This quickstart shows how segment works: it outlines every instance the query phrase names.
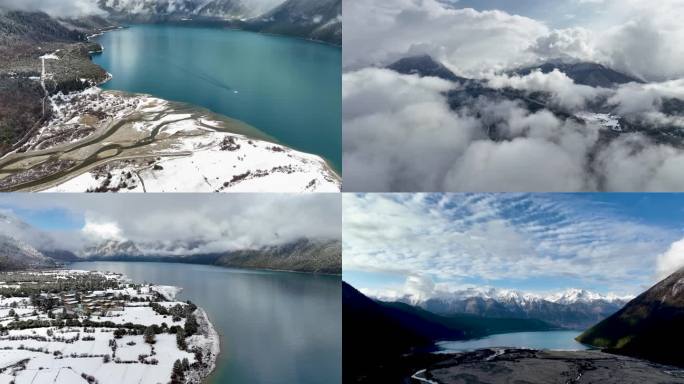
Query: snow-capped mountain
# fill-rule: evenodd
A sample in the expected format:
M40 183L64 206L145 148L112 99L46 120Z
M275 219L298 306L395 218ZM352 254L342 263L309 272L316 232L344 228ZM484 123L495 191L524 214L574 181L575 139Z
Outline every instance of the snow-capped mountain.
M617 311L632 298L613 295L604 295L580 289L571 289L561 292L548 295L543 295L503 289L475 287L451 292L443 292L432 295L428 298L407 295L399 298L375 296L378 300L404 302L441 315L462 314L468 314L480 316L504 318L524 318L539 319L563 328L582 329L592 325Z
M281 0L250 1L246 0L98 0L99 7L115 16L125 16L149 20L166 18L200 16L233 19L247 18L257 16L278 4Z
M17 239L4 235L0 235L0 271L11 270L37 268L47 268L56 266L55 262L33 247Z
M582 289L576 289L572 288L565 291L546 296L545 299L551 302L561 304L588 303L602 301L610 303L614 302L625 303L633 298L632 296L620 296L613 294L604 295Z
M208 251L207 244L201 241L187 242L173 242L169 243L149 242L138 243L128 240L120 240L110 239L93 246L86 247L78 255L84 259L101 260L139 260L169 262L183 262L241 268L289 270L305 272L313 272L337 274L341 272L341 244L339 240L312 239L300 239L282 244L234 250Z
M250 28L271 33L304 36L318 40L341 43L342 33L342 7L341 0L287 0L275 8L250 22Z
M151 22L165 21L192 20L199 22L206 20L214 22L227 22L230 26L256 31L302 37L341 44L342 23L341 8L341 0L97 0L100 8L109 13L110 17L120 21Z
M86 258L91 258L95 257L100 258L111 258L125 256L143 256L142 252L134 242L127 240L123 241L117 240L107 240L99 244L86 247L80 252L80 256Z

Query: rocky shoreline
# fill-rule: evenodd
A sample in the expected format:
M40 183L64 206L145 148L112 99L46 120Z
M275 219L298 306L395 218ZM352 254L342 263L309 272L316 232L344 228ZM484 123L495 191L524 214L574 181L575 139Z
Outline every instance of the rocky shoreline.
M199 326L199 335L192 336L187 339L189 349L198 348L202 351L204 359L203 365L199 367L191 369L186 375L186 381L189 383L199 383L206 379L215 369L217 360L220 353L220 338L218 333L212 325L206 312L203 309L199 308L194 312Z
M215 370L218 357L220 353L220 337L210 320L208 315L204 309L198 307L193 313L197 321L198 329L196 334L186 339L188 350L200 349L203 360L201 364L191 366L189 371L185 375L185 379L187 383L201 383ZM153 289L168 301L176 301L176 295L182 291L182 288L174 286L153 285Z

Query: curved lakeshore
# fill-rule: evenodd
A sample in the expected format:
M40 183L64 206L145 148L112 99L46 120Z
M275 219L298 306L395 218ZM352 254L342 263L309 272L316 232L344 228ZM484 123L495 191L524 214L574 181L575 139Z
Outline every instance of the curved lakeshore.
M322 158L296 151L281 145L256 129L238 121L211 113L205 109L143 95L133 95L115 91L104 91L95 87L67 95L58 94L50 97L51 101L61 112L24 145L25 150L12 152L0 159L0 189L7 191L42 191L65 192L107 191L154 192L257 192L268 191L291 192L339 191L341 182L339 177Z
M186 377L189 382L201 382L207 379L213 373L216 368L216 363L221 351L220 344L220 336L210 321L208 315L202 308L198 308L195 312L199 326L199 333L204 337L191 336L188 341L188 346L199 348L203 351L203 355L208 357L207 366L193 372Z
M103 84L85 78L80 81L91 86L85 90L66 94L58 93L47 96L45 102L52 110L52 117L17 148L0 158L0 191L97 192L340 192L341 178L334 166L322 157L292 149L273 137L241 121L212 112L205 108L142 94L103 90L112 78L109 74ZM52 79L52 71L59 70L63 53L58 51L40 58L43 67L41 85ZM231 96L239 92L231 89Z
M326 159L338 174L341 169L341 47L328 45L292 37L255 32L193 25L159 24L135 24L126 28L109 32L92 39L106 48L102 53L93 56L93 62L113 74L112 80L103 85L103 89L149 94L163 99L189 103L244 122L275 138L284 145L299 151L314 154Z
M304 384L341 383L341 298L340 277L297 273L236 269L202 265L148 262L80 262L70 265L71 268L112 271L125 274L137 282L149 281L158 284L178 286L184 288L177 297L182 300L190 299L207 313L215 330L220 334L221 351L216 360L216 367L206 380L207 384L233 383L276 384L300 383Z

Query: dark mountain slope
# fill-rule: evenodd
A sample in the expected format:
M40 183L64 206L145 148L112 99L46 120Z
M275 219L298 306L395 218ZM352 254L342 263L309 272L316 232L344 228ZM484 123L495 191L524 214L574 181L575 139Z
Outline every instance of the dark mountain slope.
M441 299L430 299L420 305L427 310L441 315L458 314L470 314L480 316L498 318L502 317L526 319L538 319L562 328L575 329L585 329L618 311L624 305L626 301L618 301L612 302L604 300L597 300L590 302L557 303L541 299L536 299L523 303L512 300L506 301L480 297L471 297L467 298L449 300Z
M342 257L340 240L321 241L306 239L302 239L297 241L283 245L266 247L255 250L247 250L231 252L223 255L216 260L215 265L230 267L285 270L319 273L341 274L341 263Z
M384 303L373 301L343 281L343 358L345 382L396 382L404 373L399 366L403 364L399 362L402 355L411 351L428 351L435 348L434 342L441 340L456 340L481 337L491 334L524 331L536 331L554 329L550 325L538 320L500 318L496 319L466 315L440 316L404 303ZM397 375L395 380L386 380L388 375ZM386 368L397 364L397 371Z
M341 45L342 33L342 22L341 18L342 8L341 0L286 0L283 4L257 18L247 23L247 29L263 32L303 37Z
M23 41L39 43L48 42L74 42L83 41L84 36L81 32L70 29L64 26L58 21L45 13L39 12L5 11L0 8L0 43L6 44L12 41Z
M631 356L666 364L684 366L684 355L681 350L684 343L684 333L681 329L684 325L684 268L663 280L627 304L624 308L585 332L576 339L581 342L603 348L609 352Z
M588 86L609 88L632 82L641 83L643 81L611 69L600 64L588 62L565 63L560 61L550 61L540 65L523 68L515 71L516 74L524 76L529 74L534 71L539 70L543 73L549 73L556 69L566 74L569 78L573 79L575 83Z
M131 241L125 241L107 240L96 246L88 247L81 252L82 259L93 260L139 261L178 262L213 265L236 268L280 270L315 273L341 274L341 242L337 240L326 240L300 239L295 241L280 245L218 253L205 254L183 255L189 249L200 247L202 243L194 244L182 243L164 246L163 244L137 244Z
M403 58L389 65L387 68L402 74L416 74L422 77L437 77L445 80L452 81L464 82L468 80L455 74L441 63L436 61L430 55L420 55Z
M404 374L400 356L415 348L431 349L436 335L445 335L449 331L439 324L431 322L409 313L403 313L399 310L388 310L378 303L368 298L343 281L342 293L343 317L343 383L386 383L399 382ZM463 337L462 332L457 331L452 335L455 340Z
M26 244L4 235L0 235L0 271L40 268L51 268L57 266L55 262L38 251L34 248Z
M40 82L35 79L41 76L42 69L40 56L56 52L60 60L47 60L46 69L51 78L46 84L47 90L51 93L72 91L86 86L80 79L90 79L96 82L102 82L107 76L105 71L90 61L90 52L100 49L99 45L87 42L86 35L100 30L84 28L85 24L100 25L104 20L93 18L82 22L80 27L69 27L77 21L59 21L44 13L34 12L7 11L0 8L0 154L21 146L22 141L51 115L50 103L46 103L45 112L43 109L45 93Z

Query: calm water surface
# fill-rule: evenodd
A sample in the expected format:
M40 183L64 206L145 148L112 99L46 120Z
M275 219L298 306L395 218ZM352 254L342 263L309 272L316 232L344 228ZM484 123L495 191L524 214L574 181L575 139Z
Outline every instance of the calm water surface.
M109 271L123 273L134 281L178 286L184 288L179 298L183 300L189 299L206 310L212 322L222 337L221 350L216 370L209 383L289 384L294 383L341 383L341 279L337 277L279 272L248 271L196 265L167 263L119 262L83 262L70 265L74 269Z
M581 332L575 331L546 331L544 332L523 332L494 335L479 339L462 341L444 341L437 344L441 352L459 352L470 351L478 349L496 347L514 347L536 349L563 350L582 350L589 349L589 347L574 340Z
M103 54L93 56L93 61L113 74L113 79L102 88L139 93L147 93L165 99L190 103L245 122L272 136L282 143L300 150L324 156L339 172L341 165L341 48L288 37L274 36L228 29L164 25L140 25L104 34L96 39L105 47Z

